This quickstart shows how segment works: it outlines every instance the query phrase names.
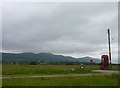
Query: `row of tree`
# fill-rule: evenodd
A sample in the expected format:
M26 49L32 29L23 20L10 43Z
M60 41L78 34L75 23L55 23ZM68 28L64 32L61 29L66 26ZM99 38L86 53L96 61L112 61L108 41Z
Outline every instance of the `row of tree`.
M59 62L38 62L32 61L30 62L13 62L10 64L23 64L36 65L50 65L48 64L57 65L74 65L87 64L85 65L89 64L87 65L91 64L87 62L61 62L63 61ZM96 64L98 63L91 63L95 65Z

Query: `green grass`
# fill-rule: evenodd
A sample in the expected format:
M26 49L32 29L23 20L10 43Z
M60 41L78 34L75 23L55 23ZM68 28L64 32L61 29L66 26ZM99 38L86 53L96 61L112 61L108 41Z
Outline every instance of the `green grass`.
M37 74L41 75L45 75L60 74L80 74L87 73L91 73L91 70L100 69L100 66L98 65L91 65L93 66L89 65L85 65L85 68L84 69L80 69L80 65L17 65L7 64L3 64L2 67L2 74L3 76L16 75L39 75ZM113 70L116 70L117 68L117 66L113 66ZM76 70L75 71L71 71L70 69L72 68Z
M9 79L3 79L3 86L118 86L118 81L116 77L108 76L90 76L88 77L65 77L49 78L45 79L41 78L26 78L22 79L24 78L12 79L13 78Z
M43 79L44 78L15 78L3 79L2 81L2 85L5 86L117 86L118 84L117 76L116 75L112 75L110 76L97 76L81 77L59 77ZM80 69L80 65L17 65L7 64L3 64L2 67L2 73L3 77L10 76L12 77L17 76L22 76L39 75L43 75L64 74L83 74L92 73L91 70L99 70L100 68L100 66L98 65L85 65L85 67L84 69ZM116 65L112 66L112 70L116 70L118 69ZM70 71L71 68L75 69L75 71Z
M90 70L88 66L87 68L87 65L85 69L80 69L80 66L78 65L15 65L5 64L1 67L3 68L2 71L3 76L12 75L35 75L40 74L38 75L49 74L47 75L56 74L70 74L75 73L73 74L77 73L75 74L80 73L90 73ZM70 71L71 68L73 68L76 70L74 71Z

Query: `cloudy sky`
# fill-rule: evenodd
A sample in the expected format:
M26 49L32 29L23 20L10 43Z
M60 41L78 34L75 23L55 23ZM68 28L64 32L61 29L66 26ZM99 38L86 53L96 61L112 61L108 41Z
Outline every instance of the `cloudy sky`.
M2 50L0 51L7 52L13 52L17 53L22 52L31 52L35 53L46 52L57 54L61 54L67 56L79 57L90 56L97 58L100 58L102 54L108 54L107 28L108 29L109 28L111 32L111 36L112 56L112 62L117 62L118 56L118 20L118 9L117 2L19 2L14 3L10 2L12 3L3 3L2 10Z

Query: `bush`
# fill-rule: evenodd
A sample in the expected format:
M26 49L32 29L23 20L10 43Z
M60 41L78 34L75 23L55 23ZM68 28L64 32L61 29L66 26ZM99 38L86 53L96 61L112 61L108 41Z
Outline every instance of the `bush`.
M30 62L30 65L37 65L36 62Z

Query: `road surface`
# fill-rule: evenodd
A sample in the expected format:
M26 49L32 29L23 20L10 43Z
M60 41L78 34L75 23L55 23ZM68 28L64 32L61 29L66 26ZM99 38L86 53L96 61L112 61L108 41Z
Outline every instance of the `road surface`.
M44 78L57 77L73 77L86 76L95 76L106 75L110 75L108 74L102 74L104 73L100 74L94 74L90 73L92 74L69 74L55 75L45 75L31 76L16 76L2 77L2 79L18 78Z
M2 79L6 79L15 78L44 78L57 77L73 77L86 76L94 76L107 75L115 74L119 74L119 71L115 71L105 70L90 70L93 72L99 72L97 73L82 74L67 74L53 75L45 75L31 76L12 76L2 77ZM1 77L0 76L0 78L1 78Z
M93 72L97 72L110 74L119 74L120 72L120 71L107 70L90 70Z

